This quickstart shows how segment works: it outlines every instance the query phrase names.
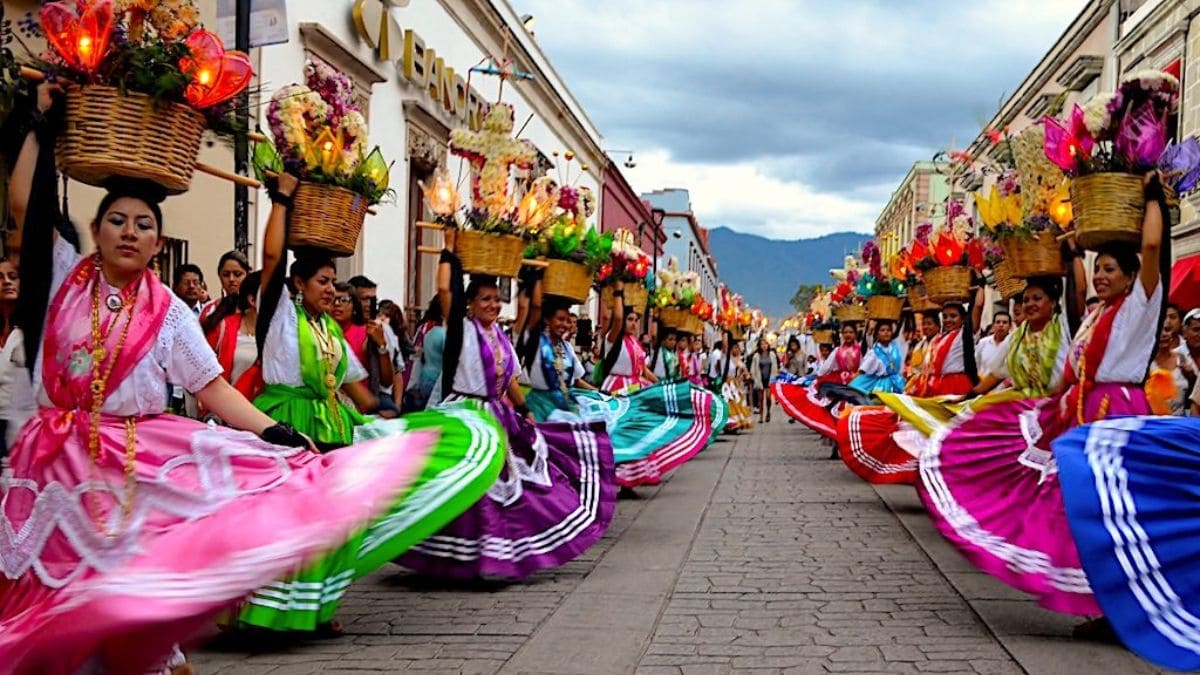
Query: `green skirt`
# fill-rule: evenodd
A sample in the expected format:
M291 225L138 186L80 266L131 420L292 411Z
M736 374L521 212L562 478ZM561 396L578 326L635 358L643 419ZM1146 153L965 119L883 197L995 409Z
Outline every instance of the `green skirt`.
M390 511L336 549L287 580L277 581L256 591L243 605L238 624L280 631L312 631L331 621L342 596L353 581L377 569L443 528L479 500L498 478L505 461L506 438L498 422L475 402L465 402L438 410L414 413L398 419L375 421L354 429L355 442L410 432L433 430L439 432L439 441L420 474Z

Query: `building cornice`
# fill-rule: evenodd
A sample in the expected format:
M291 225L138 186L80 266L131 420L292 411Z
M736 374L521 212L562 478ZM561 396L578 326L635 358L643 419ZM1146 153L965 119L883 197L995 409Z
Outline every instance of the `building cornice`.
M989 129L1002 129L1030 106L1033 100L1075 52L1108 15L1116 0L1090 0L1049 50L968 147L970 153L977 158L990 142L985 132Z

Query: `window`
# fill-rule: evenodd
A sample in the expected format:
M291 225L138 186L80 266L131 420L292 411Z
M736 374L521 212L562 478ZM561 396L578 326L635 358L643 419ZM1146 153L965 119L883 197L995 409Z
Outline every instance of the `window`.
M187 240L165 237L166 241L160 253L154 258L151 264L154 271L158 274L161 281L170 288L172 284L174 269L188 261L189 244Z

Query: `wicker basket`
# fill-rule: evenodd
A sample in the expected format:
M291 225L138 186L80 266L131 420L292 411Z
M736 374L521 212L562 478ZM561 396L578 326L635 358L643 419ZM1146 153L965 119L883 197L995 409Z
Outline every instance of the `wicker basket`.
M662 325L666 328L679 331L689 332L691 325L689 319L694 318L688 310L672 307L667 307L659 310L659 319Z
M704 322L700 317L689 314L684 331L692 335L704 335Z
M915 284L908 289L908 302L914 312L920 312L940 310L940 306L934 303L929 299L928 292L924 284Z
M1037 276L1061 276L1065 274L1065 266L1059 242L1052 232L1040 232L1034 239L1015 237L1003 240L1001 244L1011 276L1022 279Z
M1142 177L1133 174L1105 172L1082 176L1073 180L1070 187L1070 193L1078 243L1085 249L1095 250L1110 242L1140 245L1144 212Z
M842 323L865 321L868 317L867 309L864 305L848 304L834 308L834 314L838 321Z
M165 103L155 106L150 96L135 92L123 93L115 87L89 85L68 87L66 97L65 128L58 141L56 152L59 167L71 178L90 185L102 186L110 177L119 176L150 180L163 186L170 195L188 191L195 168L206 121L202 114L188 106L176 103Z
M834 344L834 331L831 329L817 329L812 332L812 337L815 343L820 344Z
M293 249L321 249L335 256L350 256L354 254L368 208L367 200L363 196L344 188L301 181L294 196L288 229L288 246Z
M563 260L548 260L543 279L543 290L545 294L562 297L580 303L586 301L590 291L592 280L591 275L586 266L576 263Z
M950 302L965 302L970 296L970 288L971 274L968 268L961 266L954 266L944 267L938 266L923 272L923 277L930 301L939 307Z
M512 278L518 276L524 257L526 242L520 237L509 235L500 235L470 230L459 230L455 240L455 251L465 271L472 274Z
M1010 258L999 263L993 267L996 288L1004 300L1010 299L1023 291L1026 285L1023 279L1013 275L1012 270L1012 259Z
M746 336L746 332L744 327L739 325L735 325L728 331L732 340L736 341L740 341L744 340Z
M640 282L636 284L630 282L623 285L623 289L624 306L636 308L637 312L642 312L646 308L649 298L649 292ZM612 307L614 303L611 286L604 286L601 296L604 306L608 307Z
M895 321L899 319L902 313L904 304L904 298L900 297L876 295L867 299L867 313L869 318L877 320L888 320Z

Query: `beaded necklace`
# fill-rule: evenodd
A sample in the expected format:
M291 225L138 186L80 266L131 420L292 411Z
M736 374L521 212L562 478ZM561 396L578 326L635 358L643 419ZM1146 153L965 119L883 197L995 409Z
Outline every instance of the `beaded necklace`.
M100 458L100 444L99 431L102 407L107 397L110 376L125 344L132 322L135 294L130 294L116 310L117 314L110 323L107 332L102 330L100 319L100 287L102 275L98 260L91 298L91 327L93 348L91 354L91 385L92 403L90 411L88 447L92 471L98 474ZM125 429L125 496L123 502L118 500L122 507L122 527L127 525L132 514L137 484L136 471L136 426L134 417L126 417L124 421ZM126 321L118 337L117 345L106 366L102 363L109 355L104 345L109 335L119 320L122 308L126 315ZM101 506L96 503L97 509L88 508L98 529L109 538L114 538L118 532L107 530Z

